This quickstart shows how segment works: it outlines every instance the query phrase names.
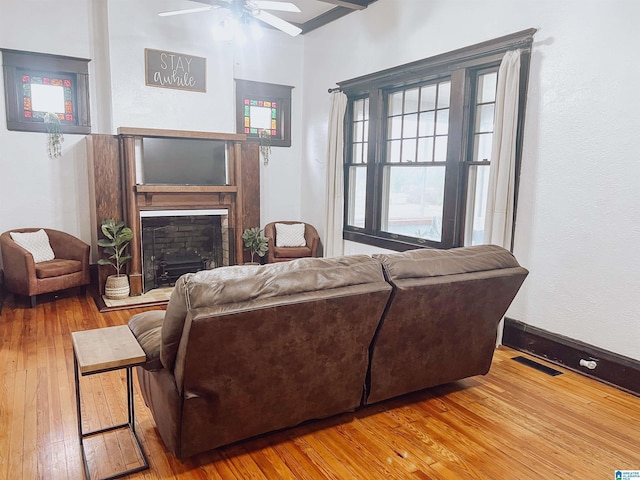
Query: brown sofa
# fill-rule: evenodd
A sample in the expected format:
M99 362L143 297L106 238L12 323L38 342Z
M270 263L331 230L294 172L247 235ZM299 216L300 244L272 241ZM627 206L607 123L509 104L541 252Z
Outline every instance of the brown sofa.
M10 232L26 233L41 230L37 228L23 228L5 232L0 237L0 244L4 273L4 283L6 290L13 293L30 297L31 307L35 306L37 295L75 287L81 287L81 295L85 294L86 285L90 284L89 258L90 246L81 240L67 233L52 229L43 229L47 234L50 245L56 258L35 264L33 255L13 241Z
M145 369L138 368L138 377L144 399L151 411L164 443L179 459L245 438L295 425L307 420L327 417L356 409L361 403L368 364L368 349L392 289L384 279L380 262L364 255L330 259L304 259L261 266L233 266L184 275L177 281L166 311L148 311L132 317L129 324L149 358Z
M235 266L184 275L177 282L166 311L150 311L133 316L128 324L147 354L147 363L137 370L142 394L166 446L180 459L236 441L316 419L350 411L386 398L488 371L495 345L496 327L527 273L505 249L486 246L448 251L427 250L372 257L361 255L333 258L310 258L260 266Z
M411 392L488 372L496 345L497 327L528 273L507 250L491 245L447 250L424 249L394 254L372 256L382 262L386 278L394 288L392 296L373 343L366 404L370 404Z

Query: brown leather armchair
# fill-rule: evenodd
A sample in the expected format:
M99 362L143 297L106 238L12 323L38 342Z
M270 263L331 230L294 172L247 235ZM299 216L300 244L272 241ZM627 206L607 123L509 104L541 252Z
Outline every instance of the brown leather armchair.
M79 239L67 233L51 229L44 229L48 236L50 244L56 258L52 260L35 263L32 254L17 244L11 237L10 232L34 232L41 229L35 228L24 228L8 231L0 235L0 245L4 274L4 286L6 290L15 294L29 296L31 301L31 306L35 307L37 295L74 287L81 287L82 296L86 293L86 285L90 284L89 261L89 254L90 246Z
M264 230L264 234L268 239L267 263L272 263L292 260L297 258L310 257L317 257L318 250L320 239L319 235L315 228L311 225L303 222L289 221L279 221L266 224ZM276 247L276 223L282 223L288 225L304 223L305 227L304 235L306 242L306 246L292 247Z

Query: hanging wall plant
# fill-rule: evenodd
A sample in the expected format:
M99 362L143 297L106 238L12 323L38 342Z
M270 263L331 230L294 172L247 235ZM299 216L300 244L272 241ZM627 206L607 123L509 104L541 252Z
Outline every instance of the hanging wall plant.
M56 158L61 156L62 146L62 142L64 141L64 137L62 133L60 120L55 113L47 112L44 117L44 122L47 129L48 135L47 149L48 155L51 159Z
M263 161L264 165L268 164L271 151L271 139L270 130L262 129L259 134L260 142L260 151L263 157Z

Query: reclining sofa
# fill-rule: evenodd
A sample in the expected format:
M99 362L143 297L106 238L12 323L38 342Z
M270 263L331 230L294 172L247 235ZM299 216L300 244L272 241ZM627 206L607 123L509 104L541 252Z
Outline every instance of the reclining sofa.
M142 312L130 318L129 326L147 355L147 362L137 369L142 395L151 411L165 446L179 459L257 435L297 425L303 421L324 418L410 392L488 372L495 345L498 324L528 273L507 250L494 246L476 246L445 251L424 249L389 255L359 255L331 258L310 258L260 266L233 266L183 275L176 284L166 310Z

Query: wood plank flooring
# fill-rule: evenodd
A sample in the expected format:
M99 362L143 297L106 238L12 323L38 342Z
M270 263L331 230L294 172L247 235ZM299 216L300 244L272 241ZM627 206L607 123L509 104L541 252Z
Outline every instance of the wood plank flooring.
M510 359L519 353L502 346L496 353L490 373L395 399L353 413L309 423L202 454L181 463L166 451L150 414L139 395L135 394L136 422L151 469L128 477L136 479L178 478L183 479L513 479L613 479L615 469L640 470L640 398L557 367L565 373L554 378ZM0 319L0 479L82 479L84 474L77 435L71 331L126 324L129 317L143 309L99 313L91 297L78 297L72 289L56 298L44 296L35 308L28 308L26 300L7 295ZM82 378L84 431L126 421L125 377L121 371ZM140 464L129 432L119 431L90 439L86 448L92 475L105 475Z

